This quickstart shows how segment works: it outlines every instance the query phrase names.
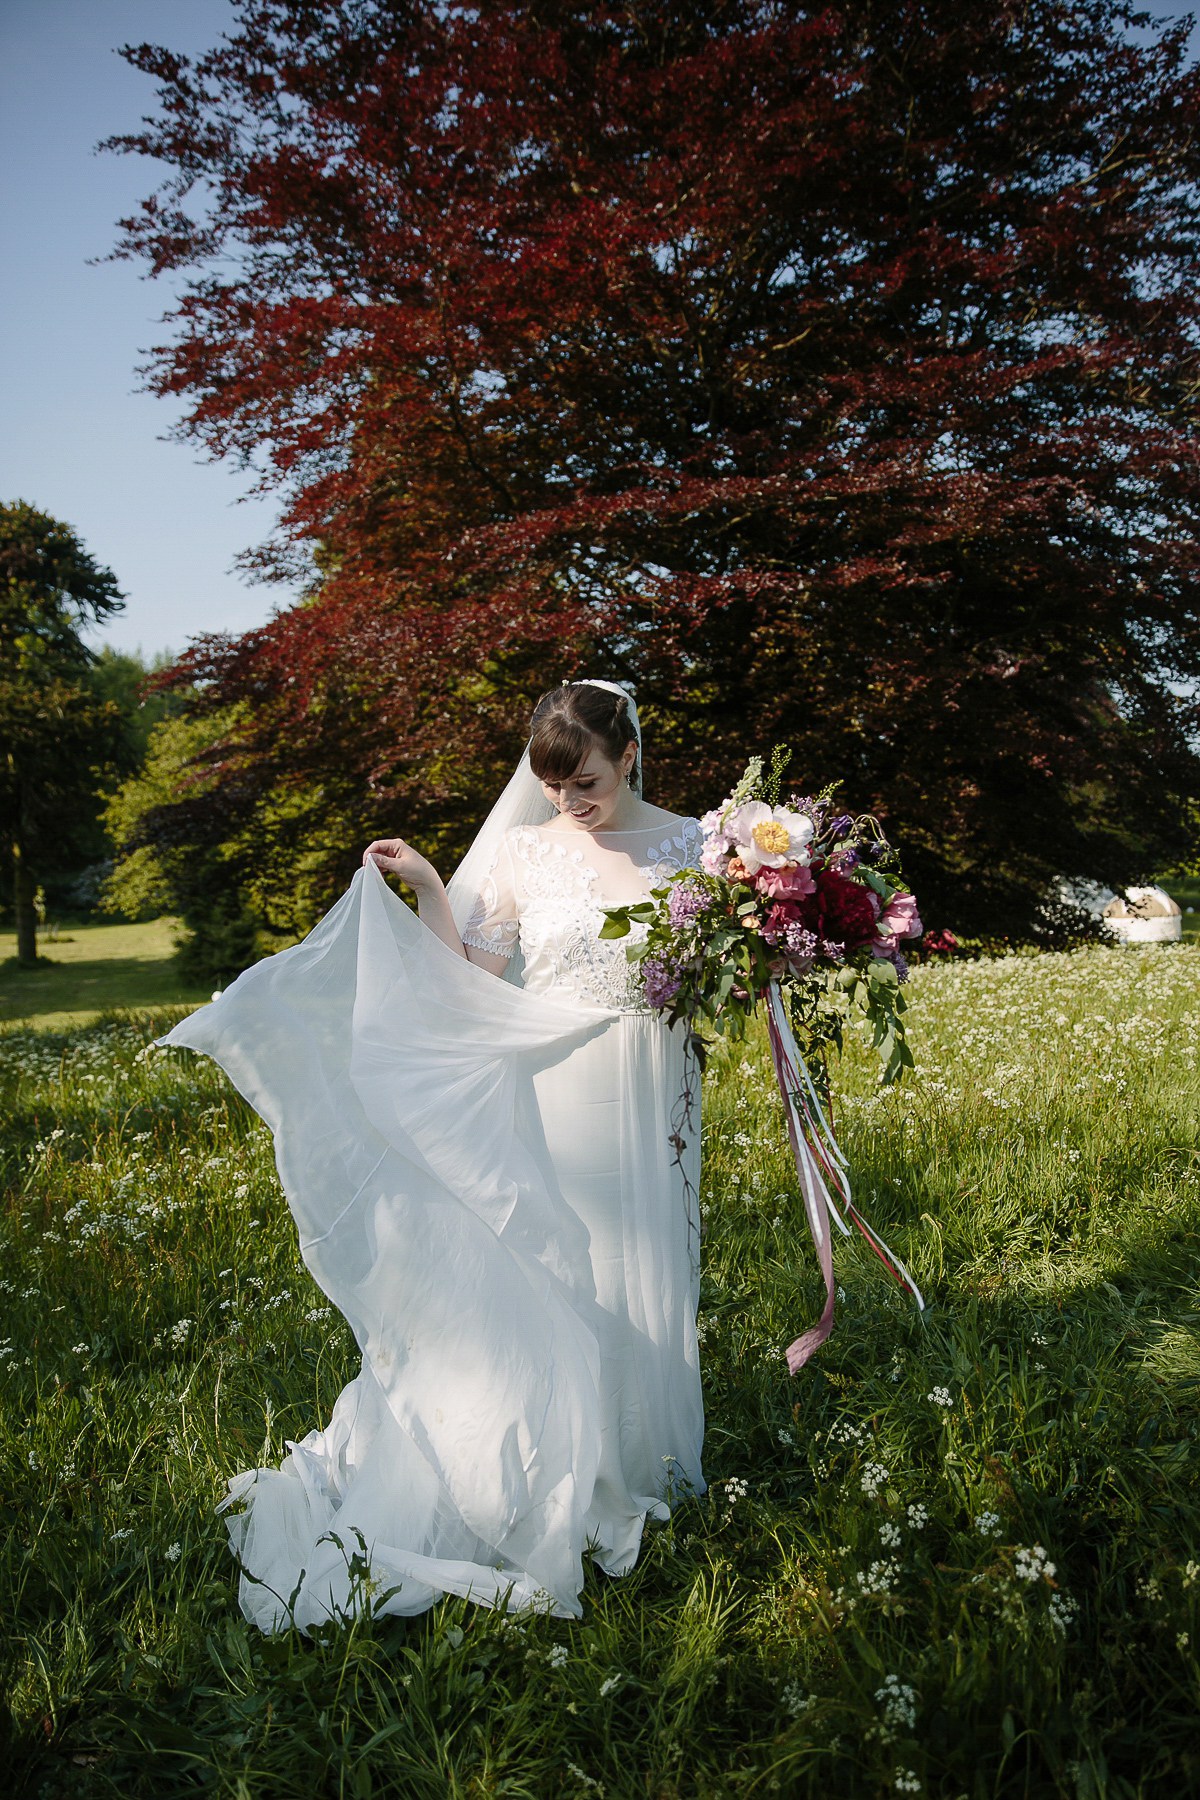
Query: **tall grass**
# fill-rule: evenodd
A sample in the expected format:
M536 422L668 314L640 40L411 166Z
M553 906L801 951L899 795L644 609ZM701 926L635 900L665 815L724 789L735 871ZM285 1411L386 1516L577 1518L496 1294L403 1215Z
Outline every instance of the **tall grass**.
M364 1614L312 1635L264 1639L242 1621L216 1503L230 1473L269 1460L323 1417L357 1362L351 1339L300 1265L266 1134L211 1064L143 1050L165 1021L117 1017L69 1034L0 1034L4 1154L0 1315L0 1437L6 1758L15 1792L41 1796L555 1796L650 1800L782 1795L1173 1796L1200 1791L1200 1501L1197 1424L1200 1395L1200 950L1150 947L921 969L912 979L919 1076L905 1091L879 1092L867 1054L849 1053L834 1077L839 1132L864 1205L923 1285L931 1306L922 1320L858 1245L839 1247L836 1333L800 1378L788 1380L780 1350L821 1308L819 1284L761 1042L722 1052L705 1092L707 1256L700 1313L708 1407L707 1497L682 1496L670 1524L649 1526L637 1571L621 1582L590 1574L581 1623L501 1618L455 1600L414 1621L372 1619L363 1569Z

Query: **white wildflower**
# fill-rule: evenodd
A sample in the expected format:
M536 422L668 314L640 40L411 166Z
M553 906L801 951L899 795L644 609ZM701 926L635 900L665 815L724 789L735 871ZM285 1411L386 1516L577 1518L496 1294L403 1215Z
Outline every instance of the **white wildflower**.
M1049 1615L1053 1626L1064 1634L1079 1612L1079 1603L1072 1597L1060 1589L1051 1595L1049 1607Z
M861 1487L865 1496L872 1499L876 1497L881 1487L886 1483L888 1476L888 1468L880 1463L868 1462L863 1465L861 1472Z
M952 1393L946 1386L936 1385L926 1396L930 1402L944 1411L952 1410L954 1403Z
M179 1560L182 1554L182 1546L180 1542L176 1541L169 1546L164 1553L167 1561L174 1563Z
M613 1675L606 1678L601 1685L599 1692L602 1699L620 1687L623 1678L619 1675Z
M794 1718L799 1718L816 1704L816 1695L806 1694L797 1682L792 1682L784 1688L781 1697L784 1708Z
M914 1503L907 1506L907 1519L910 1528L915 1531L923 1530L927 1524L929 1515L925 1505L918 1503Z
M894 1784L895 1791L916 1794L922 1792L922 1784L915 1771L897 1768Z
M884 1684L875 1694L876 1702L883 1706L885 1722L890 1725L914 1729L916 1721L916 1693L910 1685L901 1682L898 1676L890 1674L885 1677Z
M975 1516L975 1528L984 1537L999 1535L1001 1528L1000 1516L994 1511L985 1511Z
M899 1564L893 1559L873 1561L867 1572L857 1571L855 1579L863 1595L881 1595L891 1592L894 1583L898 1580L900 1572Z
M1044 1576L1048 1579L1052 1579L1056 1571L1056 1565L1048 1560L1047 1553L1040 1544L1036 1544L1029 1549L1018 1547L1015 1554L1015 1573L1017 1578L1028 1583L1033 1583Z
M569 1659L569 1649L563 1645L555 1645L550 1648L547 1659L551 1668L556 1670L565 1667Z
M746 1497L748 1493L748 1484L744 1479L735 1477L727 1480L724 1484L725 1491L728 1502L731 1506Z

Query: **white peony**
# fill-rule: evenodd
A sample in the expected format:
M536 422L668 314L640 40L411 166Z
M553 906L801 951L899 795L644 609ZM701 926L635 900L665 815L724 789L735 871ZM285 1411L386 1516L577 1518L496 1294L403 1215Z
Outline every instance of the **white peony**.
M734 852L752 875L765 866L778 869L790 864L807 865L810 859L809 846L813 836L813 823L808 817L782 807L770 807L763 801L745 803L729 814L724 824L725 833L734 839Z

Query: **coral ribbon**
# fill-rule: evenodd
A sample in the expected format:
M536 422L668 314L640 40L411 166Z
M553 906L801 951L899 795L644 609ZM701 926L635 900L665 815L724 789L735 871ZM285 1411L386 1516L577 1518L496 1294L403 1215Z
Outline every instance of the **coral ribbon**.
M898 1283L910 1289L922 1311L925 1303L920 1291L904 1264L894 1255L853 1204L848 1177L848 1165L837 1144L793 1034L777 982L771 982L767 996L767 1023L773 1063L785 1110L788 1132L813 1241L826 1286L826 1305L819 1321L787 1347L786 1355L790 1373L795 1375L832 1331L835 1293L830 1226L831 1217L844 1236L852 1234L831 1194L831 1188L839 1190L845 1213Z

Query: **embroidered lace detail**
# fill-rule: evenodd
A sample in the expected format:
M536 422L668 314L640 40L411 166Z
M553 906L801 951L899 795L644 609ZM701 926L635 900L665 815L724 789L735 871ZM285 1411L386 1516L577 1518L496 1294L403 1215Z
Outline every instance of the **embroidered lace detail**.
M590 1000L609 1011L647 1011L640 972L625 954L631 939L602 940L604 896L599 892L599 873L585 858L584 850L527 826L510 835L519 919L519 940L525 963L525 985L533 990L561 992ZM646 860L637 870L648 889L684 867L697 867L702 836L696 822L688 819L677 832L650 839L640 849ZM644 937L647 927L634 925L633 933Z

